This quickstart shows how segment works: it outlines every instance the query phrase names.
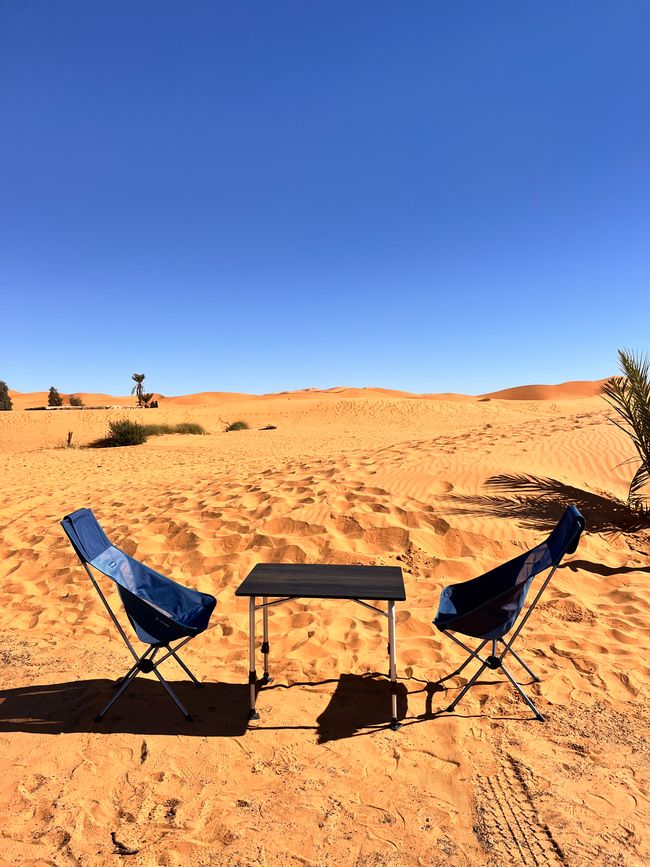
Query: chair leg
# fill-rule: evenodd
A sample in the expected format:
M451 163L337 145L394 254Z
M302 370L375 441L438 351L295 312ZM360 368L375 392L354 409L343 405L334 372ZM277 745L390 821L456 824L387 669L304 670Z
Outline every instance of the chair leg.
M139 671L139 666L134 666L131 670L122 680L120 686L107 704L95 718L95 722L101 722L104 716L107 712L117 700L126 690L135 679Z
M115 688L119 687L135 672L141 669L141 663L149 658L153 659L156 651L156 646L150 646L145 652L124 676L118 679L114 684Z
M485 661L480 654L483 649L489 640L483 640L479 646L474 650L462 642L450 632L442 630L442 634L448 638L463 649L468 655L464 662L455 670L447 675L439 679L439 683L456 676L474 659L480 662Z
M189 669L171 647L167 646L168 654L156 663L154 662L156 655L161 648L157 646L151 646L145 652L125 675L116 682L117 690L111 699L95 718L95 722L101 722L106 713L133 682L141 670L146 673L153 672L156 676L185 717L187 721L193 721L191 716L176 694L158 670L158 665L171 654L198 686L202 686ZM147 663L143 667L142 663Z
M176 694L164 678L160 673L157 668L153 668L153 672L164 687L187 721L192 723L193 719Z
M489 667L492 670L502 669L504 674L539 720L544 722L544 717L523 690L503 663L503 657L507 652L511 653L524 670L530 675L534 682L540 682L540 678L535 674L518 654L501 639L497 641L505 646L506 650L501 657L497 657L496 652L497 640L492 638L492 652L486 661L479 654L487 642L483 641L475 651L470 651L470 655L460 667L452 675L458 674L474 658L481 660L482 665L447 708L445 712L451 712L469 690L476 682L485 669ZM466 650L470 650L466 645L447 632L442 632Z
M482 659L479 655L481 651L487 642L485 639L474 652L474 655L469 655L466 660L462 663L460 667L450 674L442 679L447 679L451 677L456 676L472 661L472 659L476 658L482 661Z
M463 697L474 684L488 665L484 662L473 676L463 688L451 704L447 707L447 712L451 712L457 705Z
M170 647L172 646L167 645L167 648L170 653L177 662L193 681L198 688L201 688L205 685L199 681L192 672L189 668L175 651Z
M139 664L137 663L132 667L127 674L117 679L114 685L116 689L120 687L123 683L131 677L131 675L139 669Z
M532 701L524 692L518 683L510 673L502 662L500 667L508 679L535 715L538 720L544 722L545 718L539 711Z
M533 681L538 683L542 681L530 668L518 654L511 647L508 652L511 653L518 662L525 670L529 674ZM505 645L504 641L500 642Z

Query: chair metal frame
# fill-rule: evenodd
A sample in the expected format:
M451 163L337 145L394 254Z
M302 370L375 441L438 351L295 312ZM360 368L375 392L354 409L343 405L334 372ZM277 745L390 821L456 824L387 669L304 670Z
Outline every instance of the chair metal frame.
M440 629L440 632L463 648L469 655L459 668L444 678L444 680L457 675L474 659L481 661L481 666L454 699L444 712L452 712L471 687L475 685L479 678L486 668L492 670L501 670L534 714L537 720L543 722L545 718L505 665L503 661L507 654L512 655L519 664L531 677L536 684L542 681L514 650L512 646L541 597L559 565L559 561L553 565L535 597L528 607L514 632L506 642L503 638L495 639L484 639L475 650L471 648L451 633L454 629ZM481 656L481 652L487 643L491 643L491 654L486 657ZM493 604L499 597L493 599L483 603L474 610L478 611ZM501 652L497 654L497 644L503 645Z
M113 705L126 691L140 673L154 673L180 711L188 722L193 722L192 717L175 692L157 668L171 656L189 676L198 689L204 686L195 676L178 654L178 650L195 636L189 636L181 640L173 648L170 643L150 644L147 650L140 657L135 649L101 589L87 562L76 552L84 568L118 631L136 662L125 675L118 679L115 685L117 691L95 718L95 722L101 722L106 713ZM157 654L164 648L168 652L156 659Z

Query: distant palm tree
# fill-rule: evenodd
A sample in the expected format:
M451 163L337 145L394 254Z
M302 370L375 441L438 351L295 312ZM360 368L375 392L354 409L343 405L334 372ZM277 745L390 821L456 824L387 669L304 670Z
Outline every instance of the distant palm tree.
M13 404L8 392L8 386L4 381L0 381L0 411L8 411L12 410Z
M136 394L137 398L138 406L144 406L143 396L144 398L143 388L142 384L145 378L145 374L143 372L142 374L134 373L132 375L132 379L136 384L132 389L131 394Z
M63 406L63 399L57 389L53 386L49 388L48 399L48 405L52 407L58 407Z
M628 496L628 504L633 510L644 511L643 500L647 498L640 494L641 489L650 481L650 362L644 354L637 355L627 350L618 350L619 362L624 375L610 378L603 387L604 397L620 418L611 421L629 436L636 449L638 457L629 459L633 461L638 460L640 463L630 484Z

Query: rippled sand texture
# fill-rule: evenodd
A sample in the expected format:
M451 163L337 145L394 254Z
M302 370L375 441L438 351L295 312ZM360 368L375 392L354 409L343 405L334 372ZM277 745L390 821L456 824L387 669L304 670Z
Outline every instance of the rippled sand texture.
M574 385L545 399L432 399L372 390L342 390L259 397L208 395L166 400L146 420L202 422L210 433L205 437L164 436L132 449L59 448L70 429L77 447L105 434L109 417L144 417L136 411L0 413L0 657L3 663L0 690L0 863L14 865L118 864L151 865L576 865L648 863L648 680L650 640L650 533L612 531L625 515L612 502L624 497L633 466L619 464L633 454L623 435L606 422L603 400ZM142 676L99 726L92 721L130 660L57 523L64 513L90 505L116 544L174 578L218 595L212 628L189 646L185 658L207 687L196 691L172 662L165 672L196 718L186 724L154 678ZM442 643L431 624L442 586L483 572L543 538L569 501L580 506L589 528L577 553L560 569L519 645L544 682L526 687L549 721L536 723L510 687L491 674L451 714L438 716L472 669L438 685L462 660L450 642ZM385 619L350 602L294 601L270 611L272 684L258 695L259 722L247 732L247 606L233 592L255 562L389 563L403 567L408 600L397 608L400 732L383 729L389 709L387 665ZM253 430L223 434L221 420L248 419Z

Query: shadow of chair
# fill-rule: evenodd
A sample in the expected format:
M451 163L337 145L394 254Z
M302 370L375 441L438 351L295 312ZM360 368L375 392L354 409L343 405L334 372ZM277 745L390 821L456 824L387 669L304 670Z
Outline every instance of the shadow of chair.
M248 685L244 683L207 683L198 691L190 681L171 682L178 695L192 702L194 722L187 722L171 711L168 698L157 681L140 677L113 712L101 722L94 722L96 710L109 700L117 682L106 679L77 680L0 690L0 733L23 732L54 734L81 732L98 733L170 734L218 737L242 736L246 733Z
M140 678L111 715L100 722L94 721L97 708L107 701L115 690L116 682L108 679L77 680L0 690L0 733L25 732L44 734L93 733L99 734L124 733L148 735L179 735L205 737L240 737L249 732L295 728L316 730L319 744L388 727L390 720L390 702L389 681L375 676L342 675L339 680L314 683L275 684L262 688L269 691L299 687L319 686L323 683L337 683L336 688L326 709L314 725L283 726L259 725L249 728L247 715L248 683L207 682L198 691L190 681L171 682L180 697L193 701L193 722L184 721L170 711L168 699L155 680ZM398 717L403 719L407 710L407 693L403 684L398 684Z
M448 690L457 690L461 687L453 685L449 687L442 685L447 681L458 675L459 669L456 670L434 681L423 681L416 678L410 678L423 684L422 688L409 691L409 696L414 696L420 693L425 693L425 708L423 713L405 719L402 725L407 726L434 720L448 720L453 718L464 719L474 719L489 718L494 720L523 722L529 720L536 720L533 715L525 717L518 715L494 714L486 710L477 713L459 712L455 709L452 713L448 713L448 698L446 698ZM502 681L490 677L489 672L485 677L478 680L476 685L487 686L493 686ZM436 709L433 708L434 696L440 695L444 704Z

